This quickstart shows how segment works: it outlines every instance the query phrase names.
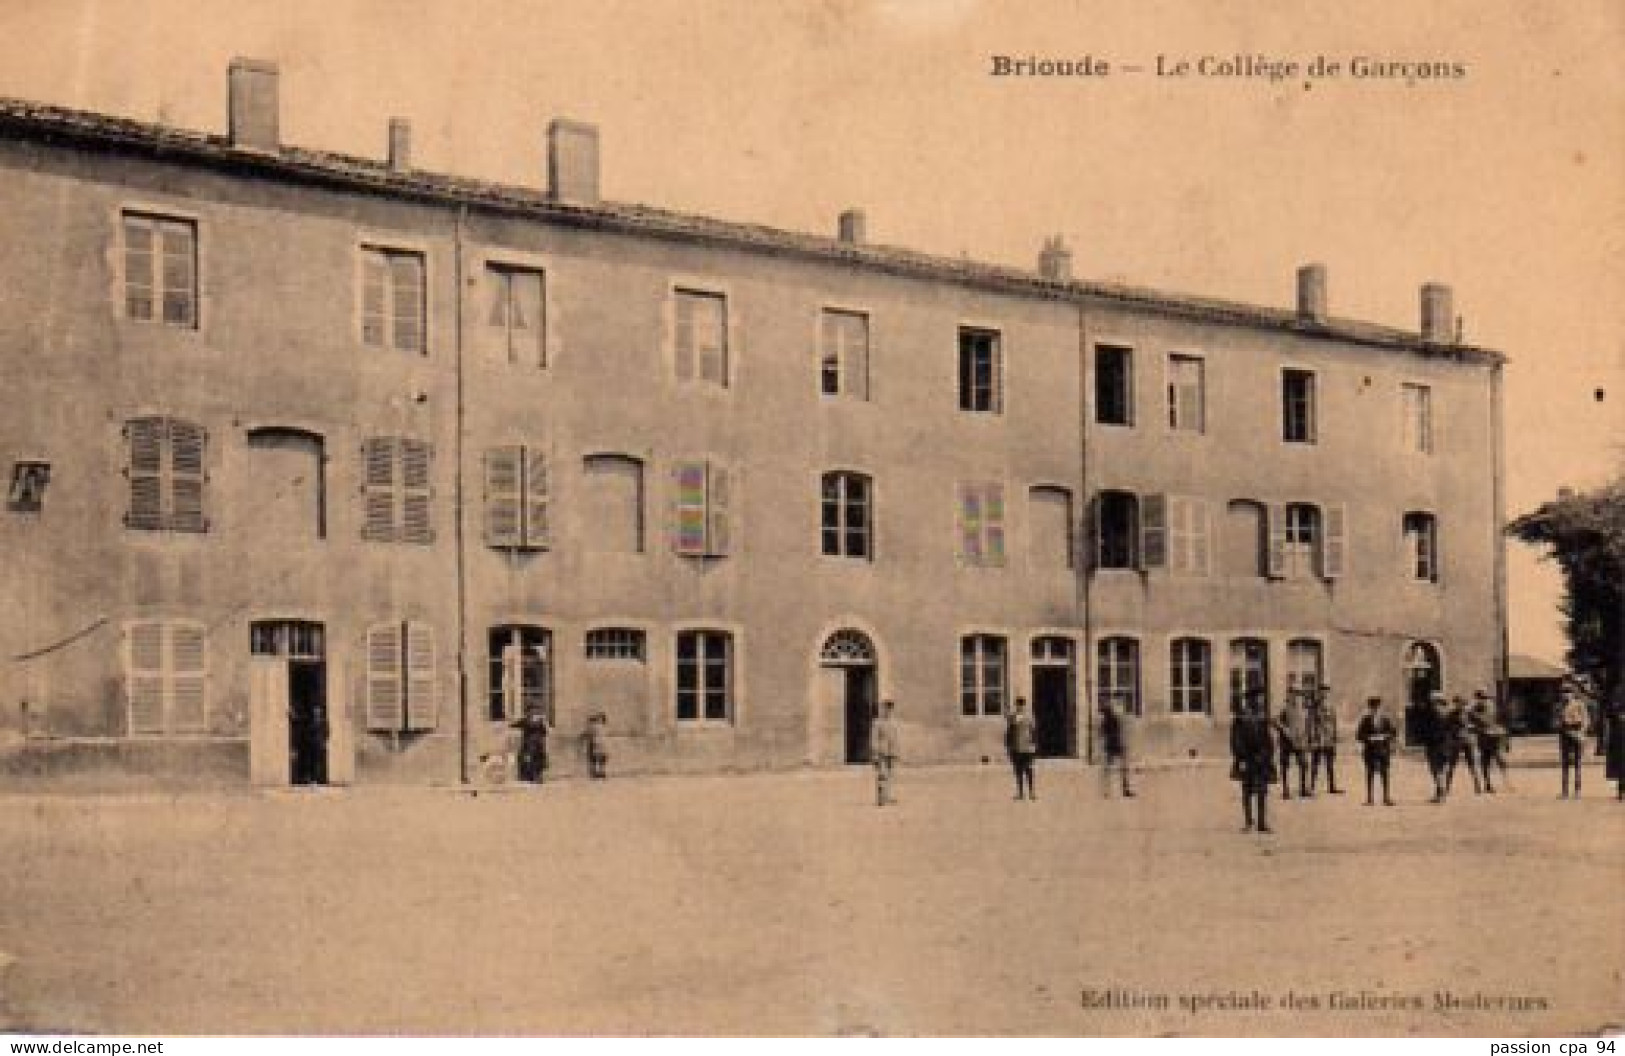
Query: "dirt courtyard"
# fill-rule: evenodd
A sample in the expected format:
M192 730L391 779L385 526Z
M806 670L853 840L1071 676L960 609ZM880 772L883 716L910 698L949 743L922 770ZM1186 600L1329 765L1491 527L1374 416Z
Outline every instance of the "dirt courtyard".
M1145 773L1138 800L1102 800L1094 772L1069 763L1039 769L1039 802L1015 802L1003 767L903 771L898 807L876 810L868 771L567 782L474 796L446 789L95 795L0 793L0 980L0 1025L39 1032L414 1034L1559 1034L1625 1024L1625 810L1593 769L1584 801L1558 800L1555 771L1515 771L1516 792L1427 806L1418 763L1398 764L1397 808L1365 808L1358 793L1273 806L1276 836L1242 836L1231 782L1211 765Z

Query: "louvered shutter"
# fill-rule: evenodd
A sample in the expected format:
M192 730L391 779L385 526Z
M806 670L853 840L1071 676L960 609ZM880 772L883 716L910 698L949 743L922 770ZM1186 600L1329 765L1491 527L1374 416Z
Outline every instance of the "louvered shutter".
M678 290L674 295L674 329L673 338L676 376L680 381L695 378L695 310L695 297Z
M206 727L206 640L204 626L194 623L175 622L168 625L168 665L170 680L170 706L168 727L171 732L202 732Z
M164 511L163 506L165 449L167 437L167 424L162 418L140 418L129 421L126 427L129 449L127 473L131 490L129 511L126 516L126 523L130 528L157 529L164 527Z
M1140 523L1140 552L1142 569L1166 568L1169 564L1169 549L1168 498L1160 493L1141 496L1139 501Z
M961 556L967 563L979 565L983 560L983 527L982 494L980 485L972 483L961 483L959 487L959 531L961 543Z
M1327 579L1334 579L1344 575L1347 559L1346 508L1342 505L1325 506L1322 512L1322 523L1324 535L1322 549L1322 576Z
M393 346L402 351L420 352L425 350L424 331L424 272L423 259L418 253L389 253L388 264L390 284L391 321L393 328Z
M1266 524L1265 573L1267 577L1277 579L1286 577L1286 508L1280 504L1270 504L1265 507Z
M992 482L984 485L984 494L982 511L984 532L984 557L987 564L1002 567L1006 559L1005 495L1003 482Z
M363 444L363 487L364 511L362 537L368 540L390 542L397 538L396 524L397 496L396 472L398 460L396 439L391 438L373 438Z
M505 446L487 449L484 459L485 498L485 534L487 545L496 548L517 548L524 543L523 525L521 520L523 449L517 446Z
M702 462L684 462L673 468L673 501L672 548L678 554L688 556L703 556L705 552L707 523L706 492L707 466Z
M434 445L423 441L406 439L399 441L402 506L400 537L403 542L426 544L433 543L431 471Z
M125 310L128 318L140 320L154 319L154 306L156 295L154 234L150 221L140 217L126 216L123 222L125 249L124 261L125 295Z
M405 728L410 731L423 731L436 729L438 713L438 691L437 668L433 629L430 625L419 622L409 622L405 625L404 648L406 687L406 717Z
M544 451L535 447L523 449L524 489L524 507L523 544L531 549L544 550L549 548L551 542L550 519L550 480L548 460Z
M204 513L205 457L206 431L188 422L170 420L168 424L170 510L167 526L174 531L206 532L207 522Z
M128 729L130 734L155 734L163 732L167 657L163 624L157 621L142 621L128 625L126 633L126 687L128 710Z
M725 556L731 553L733 548L733 498L734 484L732 471L726 467L711 463L707 468L706 525L706 553L710 556Z
M367 345L384 346L386 323L385 316L386 290L388 266L384 254L376 250L362 250L362 339Z
M369 629L366 636L365 661L366 665L364 698L367 728L372 731L391 732L400 730L403 725L403 691L401 661L401 628L397 623L378 625Z
M1212 519L1207 501L1199 498L1187 499L1190 516L1190 528L1192 535L1191 558L1191 572L1195 575L1205 577L1211 575L1212 553Z

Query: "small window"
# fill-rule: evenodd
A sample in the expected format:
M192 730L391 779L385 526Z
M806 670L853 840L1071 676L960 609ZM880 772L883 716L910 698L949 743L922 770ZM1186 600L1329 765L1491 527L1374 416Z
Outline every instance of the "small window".
M826 396L847 396L860 400L869 400L870 325L868 315L859 312L825 309L820 314L820 362L821 392Z
M1002 413L1002 372L1000 334L996 331L982 329L962 328L959 332L959 406L962 411L997 414Z
M1133 638L1117 636L1101 639L1097 644L1097 704L1111 703L1124 714L1141 715L1139 642Z
M547 367L545 276L541 270L492 264L487 266L486 275L490 298L487 322L492 341L500 357L510 364L543 368Z
M15 513L42 513L45 492L50 479L51 466L48 461L15 461L8 492L7 509Z
M672 549L678 555L696 557L723 557L732 551L733 524L732 505L732 475L726 467L707 461L679 462L673 469L673 524Z
M722 631L697 630L678 633L676 645L676 717L679 722L730 722L734 713L732 636Z
M141 620L126 624L124 665L128 732L132 735L154 735L203 732L207 726L207 648L205 625L187 620Z
M646 660L646 637L643 631L635 628L609 627L589 630L585 640L585 655L587 660L604 661L631 661L642 662Z
M323 624L309 621L285 620L254 621L250 628L250 650L252 655L307 660L319 660L325 657L325 636Z
M1317 690L1324 676L1323 646L1317 639L1292 639L1287 646L1287 688L1289 692L1303 693Z
M1174 432L1201 433L1205 431L1205 362L1201 357L1177 354L1169 355L1167 385L1169 425Z
M697 381L725 388L730 384L730 352L728 338L728 315L726 297L719 293L682 289L674 291L675 331L674 343L676 375L679 381Z
M970 635L961 639L961 666L962 714L968 717L1000 715L1004 713L1008 681L1008 659L1007 642L1004 637L991 635Z
M1287 369L1282 371L1282 405L1283 441L1291 443L1314 444L1317 439L1316 380L1314 372L1302 370Z
M973 482L959 484L959 515L960 556L967 565L982 567L1003 567L1006 560L1005 498L1004 486L1002 482Z
M1292 503L1285 506L1285 551L1284 578L1311 578L1317 575L1320 563L1322 537L1320 508L1312 504Z
M1196 638L1176 638L1170 644L1170 711L1179 714L1208 714L1211 710L1211 691L1212 669L1211 645L1207 640Z
M1405 450L1428 454L1433 452L1433 422L1432 391L1429 385L1406 383L1401 385L1402 415L1402 443Z
M585 524L591 527L585 542L589 549L601 553L644 553L644 482L642 462L629 456L614 454L588 455L584 460L585 487L581 505Z
M123 215L125 312L126 318L190 329L196 329L198 296L196 226L192 221L126 211Z
M1132 493L1119 491L1103 491L1096 498L1097 567L1101 569L1136 569L1140 567L1140 514L1138 497Z
M1072 495L1068 489L1054 486L1033 486L1029 492L1029 517L1032 567L1041 570L1071 570L1074 566L1074 553Z
M1133 389L1132 350L1125 347L1097 345L1095 349L1095 407L1096 421L1101 424L1129 426L1133 424Z
M849 472L834 472L823 475L821 486L822 523L821 528L822 553L827 556L847 557L868 560L872 558L872 536L873 514L871 479L861 474Z
M1437 523L1434 515L1426 512L1413 511L1403 514L1403 525L1410 576L1417 581L1437 583L1439 577L1438 556Z
M410 543L424 545L433 544L431 472L433 444L404 437L370 438L363 443L363 512L362 537L370 541Z
M1266 711L1271 709L1268 645L1266 640L1255 638L1240 638L1230 641L1230 702L1233 710L1241 708L1249 695L1255 691L1261 692Z
M130 491L125 523L131 529L202 533L208 528L204 505L206 432L199 426L182 420L164 417L144 417L127 421L124 431L127 442L126 475Z
M362 341L369 346L419 353L426 353L425 328L425 275L424 258L421 253L376 247L364 247L360 250L362 271L361 312Z
M488 718L493 721L516 720L531 706L540 707L551 722L553 715L553 652L551 632L545 628L523 625L505 625L491 628L488 634Z

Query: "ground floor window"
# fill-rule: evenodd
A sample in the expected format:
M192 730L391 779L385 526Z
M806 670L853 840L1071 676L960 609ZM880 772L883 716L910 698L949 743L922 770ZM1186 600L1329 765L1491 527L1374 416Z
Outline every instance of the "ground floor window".
M733 636L721 631L695 630L677 634L676 662L677 666L676 717L681 722L727 722L733 718Z
M1270 707L1268 645L1265 640L1254 638L1238 638L1230 642L1230 702L1233 710L1241 709L1250 693L1257 691L1262 692L1262 699L1266 710Z
M1323 679L1323 650L1320 642L1312 639L1294 639L1287 644L1287 691L1300 693L1317 690Z
M1170 643L1170 710L1175 713L1188 714L1208 714L1211 710L1211 644L1203 638L1177 638Z
M961 639L961 659L962 712L965 716L998 715L1005 711L1005 699L1008 683L1007 641L1003 637L991 635L970 635Z
M206 728L206 687L207 675L206 630L202 623L183 620L142 620L129 623L125 628L124 657L128 732L133 735L200 732Z
M517 719L531 705L540 706L551 722L553 709L552 632L540 627L527 625L504 625L491 628L488 637L488 718L497 721Z
M585 655L588 660L623 660L641 662L646 659L646 635L641 629L620 627L605 627L588 631L585 642Z
M1139 642L1132 638L1118 636L1101 639L1097 646L1097 691L1099 704L1112 703L1123 713L1136 715L1141 714Z

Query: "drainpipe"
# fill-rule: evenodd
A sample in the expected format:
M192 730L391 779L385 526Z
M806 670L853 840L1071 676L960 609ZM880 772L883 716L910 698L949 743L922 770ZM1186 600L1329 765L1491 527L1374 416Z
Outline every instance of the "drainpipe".
M1497 361L1491 366L1490 385L1490 421L1492 452L1493 553L1494 557L1494 606L1496 626L1496 699L1498 715L1504 717L1508 704L1509 682L1509 638L1507 596L1504 473L1503 364Z
M1088 462L1089 398L1089 363L1087 315L1084 301L1080 297L1076 303L1078 342L1078 358L1079 402L1077 406L1079 432L1078 505L1074 517L1077 531L1073 557L1076 607L1082 640L1078 652L1078 662L1081 668L1082 699L1078 703L1078 718L1084 737L1084 758L1087 763L1096 763L1094 709L1093 660L1089 596L1090 586L1090 539L1085 530L1088 524L1087 513L1091 508L1088 488L1091 480Z
M467 654L467 588L466 584L464 448L465 444L465 364L464 359L465 327L464 230L467 218L467 204L458 206L454 227L454 277L455 291L454 336L455 409L454 461L454 533L456 580L456 605L459 783L470 784L469 752L470 748Z

